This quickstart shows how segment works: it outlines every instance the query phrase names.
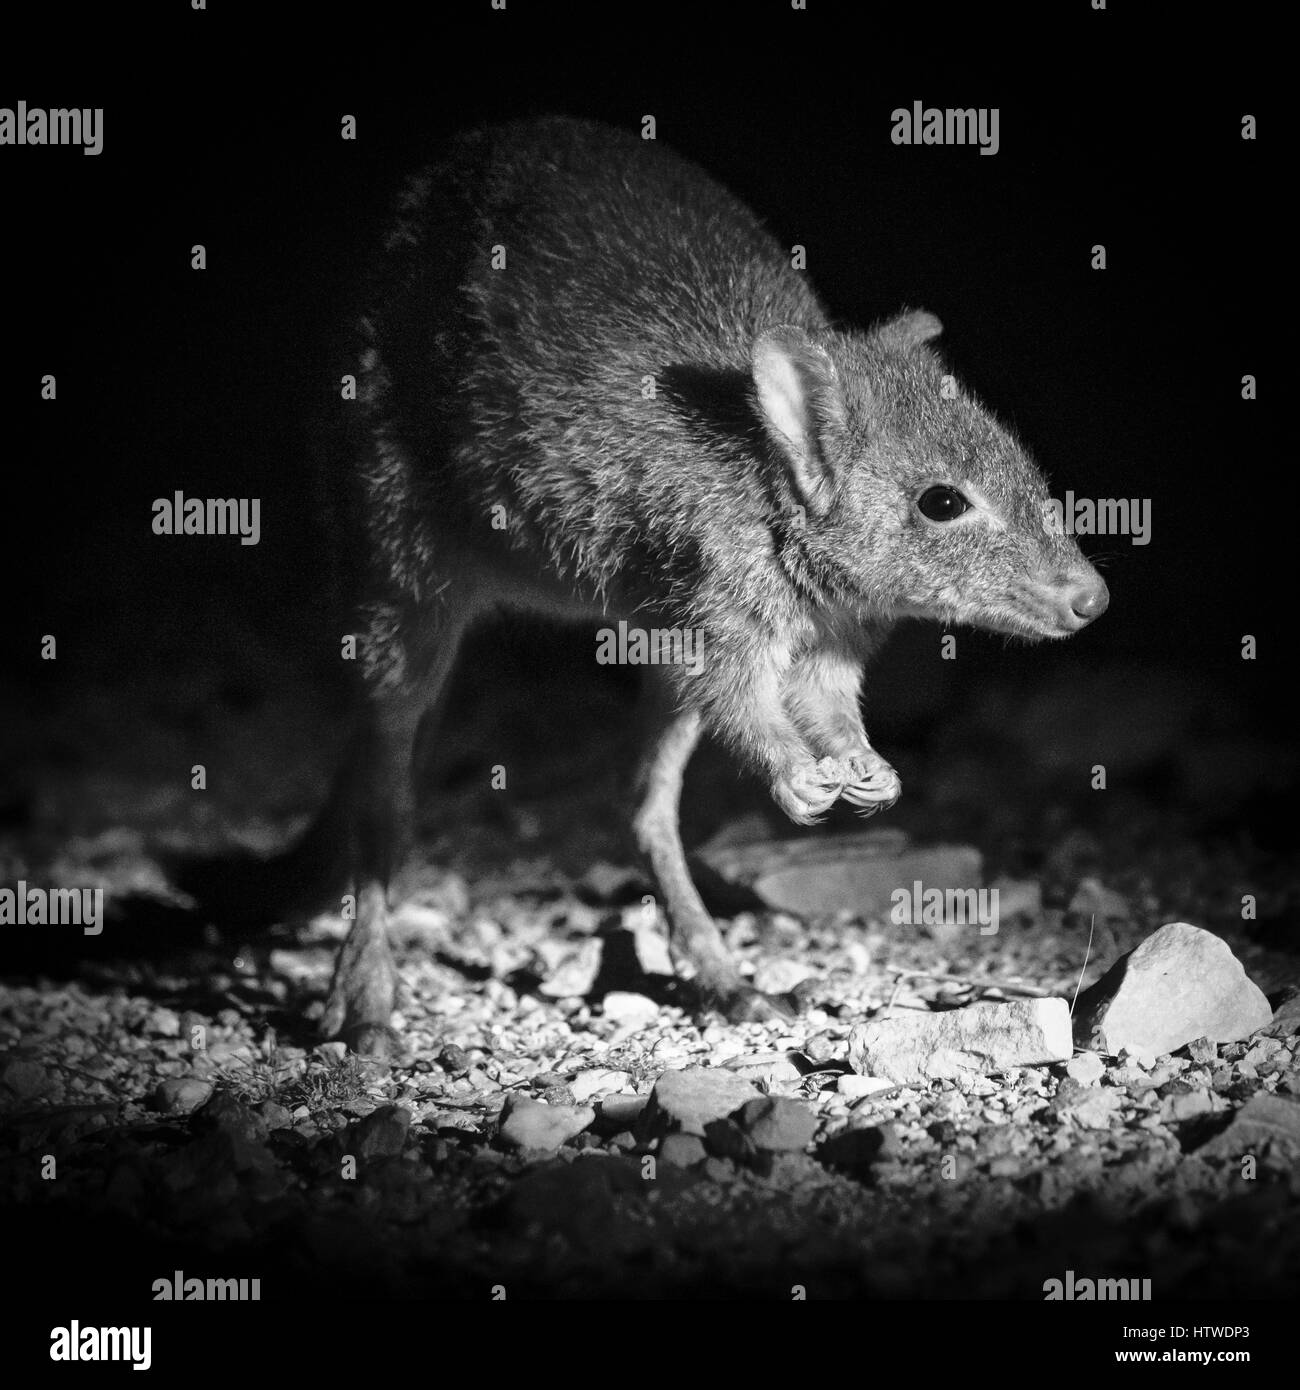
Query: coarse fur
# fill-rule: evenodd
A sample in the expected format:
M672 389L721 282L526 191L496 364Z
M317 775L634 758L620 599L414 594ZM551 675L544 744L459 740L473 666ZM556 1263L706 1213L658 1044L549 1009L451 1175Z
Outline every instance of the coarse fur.
M683 771L700 735L716 736L768 780L777 803L797 822L813 821L840 796L868 812L893 803L899 779L869 743L858 706L863 664L900 617L927 617L1031 637L1067 636L1105 608L1105 587L1071 541L1045 524L1047 486L1022 446L951 376L931 346L939 321L915 310L862 334L833 327L807 278L751 212L701 170L653 142L591 123L553 118L467 133L407 184L369 285L360 352L360 450L371 574L362 647L368 715L319 830L347 836L359 910L337 968L323 1027L364 1051L392 1048L387 1026L396 982L385 934L388 886L412 835L411 751L421 719L444 687L462 634L491 610L516 609L702 633L703 663L649 667L648 734L634 831L662 890L677 959L691 963L703 997L742 1017L781 1007L744 986L688 876L676 820ZM953 519L932 520L917 501L934 487L956 490L967 509Z

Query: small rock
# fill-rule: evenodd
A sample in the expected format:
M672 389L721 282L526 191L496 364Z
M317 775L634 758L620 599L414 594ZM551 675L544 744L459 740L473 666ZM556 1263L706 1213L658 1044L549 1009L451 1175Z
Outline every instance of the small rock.
M1003 876L995 880L991 887L997 893L998 915L1001 922L1022 916L1038 919L1042 912L1042 891L1040 882L1034 879L1018 880Z
M1272 1020L1265 1030L1269 1035L1279 1038L1289 1037L1300 1032L1300 993L1297 993L1279 1005L1273 1016Z
M1094 1052L1083 1052L1073 1057L1065 1066L1066 1073L1082 1086L1093 1086L1105 1073L1105 1062Z
M1284 1164L1294 1163L1300 1156L1300 1103L1273 1095L1259 1094L1250 1099L1236 1114L1227 1129L1196 1150L1198 1157L1219 1158L1235 1161L1248 1154L1255 1155L1266 1154Z
M1258 1068L1269 1060L1282 1048L1282 1044L1278 1039L1271 1037L1264 1037L1254 1044L1246 1053L1242 1061Z
M179 1037L181 1030L181 1016L173 1010L159 1005L151 1010L146 1021L146 1031L152 1035L169 1038Z
M808 1038L803 1047L804 1055L815 1064L825 1062L842 1055L846 1046L844 1039L830 1030L824 1029Z
M1167 1123L1179 1123L1194 1119L1215 1109L1213 1097L1207 1090L1200 1088L1185 1088L1183 1083L1173 1083L1169 1091L1162 1097L1161 1118Z
M898 1090L898 1083L879 1077L862 1076L855 1073L840 1075L836 1084L836 1089L839 1094L854 1100L859 1100L866 1097L884 1094Z
M768 1089L775 1087L795 1087L799 1085L807 1068L801 1068L798 1062L799 1053L764 1053L744 1055L725 1062L727 1069Z
M703 1142L698 1136L681 1133L672 1133L661 1139L657 1151L659 1161L670 1166L687 1168L703 1162L708 1156Z
M151 1101L153 1108L166 1115L182 1115L191 1113L207 1103L213 1093L213 1087L211 1083L193 1078L179 1078L162 1081L152 1094Z
M815 970L803 961L779 958L764 961L758 967L753 978L753 986L762 993L780 995L789 993L816 974Z
M569 1089L575 1102L583 1103L596 1097L621 1091L631 1080L629 1072L596 1068L580 1072L573 1077L569 1083Z
M1265 997L1222 939L1185 922L1164 925L1121 959L1079 999L1075 1019L1075 1037L1081 1046L1112 1054L1128 1046L1158 1054L1168 1053L1201 1036L1221 1043L1243 1038L1272 1021L1272 1012Z
M580 888L595 902L610 903L622 896L639 881L640 875L632 868L614 865L600 859L589 867L579 882Z
M767 1096L745 1102L738 1113L736 1121L758 1148L776 1152L800 1152L810 1143L817 1128L817 1117L809 1107L798 1101Z
M606 1096L600 1101L599 1112L602 1123L618 1129L628 1129L634 1124L647 1104L648 1096L619 1094Z
M1077 1093L1063 1097L1059 1093L1054 1105L1058 1114L1068 1117L1083 1128L1097 1130L1109 1128L1122 1105L1123 1099L1119 1091L1113 1088L1081 1088Z
M549 1151L560 1148L567 1140L584 1130L595 1118L595 1111L589 1106L550 1105L522 1096L513 1096L503 1112L500 1135L505 1142L519 1149Z
M907 1084L985 1073L999 1073L1010 1067L1068 1061L1072 1055L1069 1009L1064 999L1042 998L979 1004L943 1012L911 1014L854 1026L849 1037L849 1061L856 1071Z
M613 991L605 995L603 1002L603 1010L605 1017L625 1027L642 1028L658 1020L660 1013L659 1006L645 995L633 992Z
M1127 921L1131 918L1131 909L1127 899L1122 895L1104 886L1098 878L1085 877L1080 882L1069 904L1068 912L1086 918L1094 918L1099 924L1114 920Z
M452 926L452 918L440 909L416 901L408 900L400 905L387 919L387 933L390 941L396 946L421 947L432 950L448 942Z
M734 1119L719 1119L710 1122L705 1128L705 1143L708 1150L715 1157L729 1159L740 1164L751 1164L757 1153L757 1147Z
M268 1130L274 1130L290 1127L294 1120L293 1114L285 1107L271 1100L266 1100L254 1107L256 1111L266 1123Z
M676 1131L702 1136L709 1121L726 1118L759 1093L752 1083L724 1069L691 1068L684 1070L666 1072L656 1083L636 1127L640 1137L651 1138Z
M549 998L584 997L590 993L600 969L603 953L603 941L597 937L589 937L552 969L539 987L539 993Z
M821 1145L817 1155L823 1163L851 1170L862 1168L875 1162L886 1161L898 1157L902 1146L892 1122L877 1126L851 1128L833 1136Z
M24 1101L32 1100L46 1094L52 1087L54 1077L38 1062L24 1058L15 1057L6 1061L0 1074L0 1082L17 1098Z
M666 934L657 921L648 921L641 915L632 928L634 939L634 950L642 970L648 975L658 974L672 977L675 973Z
M729 1161L716 1157L710 1156L705 1161L703 1171L705 1176L712 1182L725 1182L733 1177L733 1169Z
M214 1130L231 1135L241 1142L259 1143L266 1138L269 1131L265 1120L247 1104L229 1091L217 1089L195 1114L195 1132Z
M350 1150L365 1159L370 1159L395 1156L401 1153L405 1145L411 1119L411 1112L402 1107L390 1105L378 1108L355 1125L347 1141Z
M1217 1044L1204 1037L1191 1040L1187 1045L1188 1054L1194 1062L1202 1064L1216 1062L1218 1054Z

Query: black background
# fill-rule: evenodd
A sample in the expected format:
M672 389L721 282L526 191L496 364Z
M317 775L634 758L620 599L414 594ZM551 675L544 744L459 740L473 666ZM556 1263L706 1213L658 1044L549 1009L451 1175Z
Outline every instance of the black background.
M1151 499L1152 542L1135 548L1123 537L1083 541L1104 559L1113 605L1104 620L1065 650L1087 666L1152 657L1194 683L1210 672L1265 721L1286 712L1276 672L1291 571L1287 481L1272 422L1278 385L1266 339L1278 318L1269 145L1276 138L1253 62L1269 43L1244 12L1232 33L1214 32L1174 10L1071 6L914 13L903 29L872 5L582 7L477 1L427 10L273 11L221 4L202 14L180 5L141 20L62 9L47 31L8 45L0 72L0 102L104 107L105 151L0 147L0 244L5 276L3 577L13 613L5 639L7 677L35 693L144 666L161 671L204 643L219 657L231 612L286 662L331 663L339 629L323 619L343 546L317 520L320 469L338 468L320 434L337 415L338 352L359 274L396 182L445 132L481 121L554 110L633 126L653 112L660 139L696 159L750 203L785 241L806 244L813 281L837 318L863 325L908 303L938 312L952 363L1027 440L1060 494ZM174 493L262 498L262 544L153 536L151 502ZM913 103L999 107L1001 150L893 146L889 112ZM1041 670L1043 653L975 635L964 651L1010 672ZM60 661L38 661L39 637L60 635ZM1261 401L1240 400L1244 372L1261 377ZM38 399L44 372L58 375L58 403ZM1261 661L1240 660L1242 634L1259 637ZM1243 112L1260 118L1260 140L1240 139ZM359 140L338 139L343 114L357 116ZM191 244L207 246L208 270L189 269ZM1106 244L1109 269L1090 269L1092 244ZM254 679L277 680L276 658Z

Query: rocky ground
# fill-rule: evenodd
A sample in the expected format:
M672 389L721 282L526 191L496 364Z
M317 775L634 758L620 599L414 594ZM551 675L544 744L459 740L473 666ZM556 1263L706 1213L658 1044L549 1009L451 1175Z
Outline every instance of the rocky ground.
M405 1054L393 1065L362 1061L313 1036L343 922L330 913L247 936L198 919L168 886L158 844L281 843L317 790L310 774L273 776L266 749L321 734L278 706L203 733L249 766L240 808L214 797L198 812L157 770L169 723L156 710L119 735L120 757L85 757L67 731L61 762L33 746L35 812L6 838L2 876L106 886L114 913L101 939L13 937L0 1004L0 1163L7 1239L70 1280L103 1281L142 1297L177 1268L194 1277L259 1277L263 1299L329 1291L469 1297L1005 1297L1041 1300L1050 1279L1151 1279L1153 1296L1283 1297L1300 1291L1300 1023L1293 864L1255 835L1225 832L1202 808L1223 805L1222 759L1255 761L1240 796L1272 797L1279 753L1201 738L1194 764L1168 760L1194 713L1162 706L1166 736L1110 731L1125 789L1106 802L1057 794L1069 720L1047 761L1012 756L1061 702L1060 686L1013 694L995 689L943 738L920 743L903 769L912 811L864 827L849 815L792 842L722 762L705 759L688 793L700 874L732 946L760 988L790 995L801 1011L787 1023L734 1025L699 1015L670 969L662 918L611 829L617 778L615 714L594 698L591 751L556 746L506 806L445 763L434 773L444 796L395 924ZM999 888L997 931L943 920L891 921L889 890L915 871ZM1197 927L1082 998L1073 1043L1064 1020L1077 991L1175 920ZM461 722L467 747L496 715L487 708ZM181 731L174 751L188 767L193 730ZM1242 826L1255 814L1243 801L1226 809ZM1256 917L1242 921L1241 894L1257 898Z

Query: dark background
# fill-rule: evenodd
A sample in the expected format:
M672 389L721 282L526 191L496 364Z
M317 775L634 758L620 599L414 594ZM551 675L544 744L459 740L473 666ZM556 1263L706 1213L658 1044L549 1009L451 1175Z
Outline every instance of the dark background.
M105 107L105 153L0 147L0 397L4 410L0 513L0 880L87 881L136 887L144 837L182 829L203 848L264 817L281 819L255 845L268 849L318 803L339 750L347 700L337 655L354 555L321 513L338 472L339 356L358 281L397 182L446 132L486 120L558 110L634 127L653 112L661 141L697 160L808 254L812 280L836 317L864 325L907 304L938 313L951 362L1031 446L1059 494L1152 499L1152 543L1085 537L1085 552L1104 555L1111 611L1070 643L1029 646L962 632L957 662L940 661L937 627L904 631L870 676L867 728L903 776L905 797L880 823L978 845L988 872L1029 872L1062 909L1085 872L1127 895L1148 929L1168 919L1239 928L1242 893L1260 894L1259 938L1296 949L1295 758L1287 608L1294 592L1290 444L1279 431L1280 224L1280 138L1259 67L1282 44L1249 4L1201 17L1175 5L911 6L831 3L577 5L472 2L419 7L159 6L142 15L62 4L23 30L8 16L0 58L0 105ZM576 878L599 856L627 765L609 756L632 700L633 672L595 667L590 636L518 622L481 635L462 664L448 727L462 758L440 768L438 864L459 863L474 894L485 882L462 857L469 843L526 855L554 846ZM1000 108L1000 152L891 145L890 111L914 103ZM153 536L151 503L178 490L197 497L260 497L262 541ZM693 764L683 822L693 845L736 810L734 772L704 758ZM38 1251L54 1272L39 1287L68 1288L66 1244L36 1207L18 1265ZM127 1288L116 1240L107 1277L76 1211L77 1272L104 1288ZM1050 1210L1014 1247L1070 1245ZM521 832L544 790L561 844ZM511 765L509 798L486 792L486 766ZM192 762L210 768L209 796L188 790ZM1095 762L1111 769L1109 796L1087 789ZM1245 1264L1224 1262L1217 1278L1252 1284ZM58 403L38 399L43 373L58 375ZM1259 117L1258 142L1238 138L1243 112ZM1245 372L1260 377L1260 401L1240 401ZM43 633L58 635L58 662L38 659ZM338 140L342 114L357 116L359 140ZM1260 660L1239 659L1244 633L1259 638ZM208 270L189 269L192 244L207 246ZM787 835L761 786L751 799ZM1109 251L1104 274L1088 264L1096 242ZM1086 922L1067 956L1085 957ZM1086 1209L1080 1227L1112 1234ZM1001 1271L1003 1243L981 1265Z
M10 607L4 668L19 726L40 721L94 683L121 690L202 666L193 699L249 709L281 686L334 699L351 548L319 516L330 473L347 466L334 441L341 345L359 275L397 181L445 132L486 120L558 110L632 126L653 112L661 140L697 160L754 207L784 242L804 242L814 283L837 318L864 325L908 303L938 312L951 362L1032 447L1060 495L1151 498L1152 540L1083 539L1102 558L1113 601L1105 619L1066 646L1026 647L975 634L961 638L959 663L939 663L937 629L914 629L873 685L885 723L941 722L989 675L1012 683L1053 673L1158 670L1252 730L1286 726L1278 663L1289 574L1289 479L1277 477L1266 332L1278 319L1267 163L1271 126L1249 63L1226 36L1075 4L1044 15L1001 10L967 31L962 15L926 9L909 32L887 28L872 6L636 8L512 5L503 15L482 2L422 12L266 15L241 6L94 25L88 12L7 51L0 96L6 104L105 106L105 151L95 159L69 149L0 148L6 305L1 380L8 431L0 550ZM472 681L525 682L543 666L623 694L628 675L592 667L589 635L511 631L471 657ZM174 493L262 498L262 543L153 536L151 502ZM926 105L999 107L1001 150L892 146L890 111L919 99ZM1262 400L1240 401L1242 373L1260 375ZM1261 141L1239 139L1243 111L1260 117ZM37 659L43 633L59 635L58 663ZM58 403L38 399L42 373L58 375ZM1260 661L1240 660L1242 633L1259 637ZM358 117L359 140L339 141L341 114ZM1107 245L1109 269L1090 270L1092 243ZM207 246L208 270L188 268L193 243Z

